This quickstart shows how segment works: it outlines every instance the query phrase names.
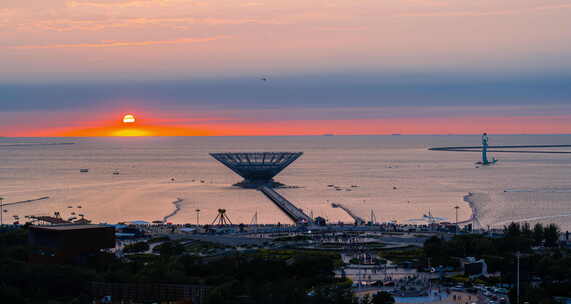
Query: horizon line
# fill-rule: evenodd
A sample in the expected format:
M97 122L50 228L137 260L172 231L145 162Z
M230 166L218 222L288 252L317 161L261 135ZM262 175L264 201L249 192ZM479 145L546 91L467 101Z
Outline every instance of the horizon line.
M432 134L405 134L401 133L381 134L345 134L326 133L322 134L307 134L303 135L297 134L287 134L265 135L180 135L176 136L162 135L136 136L0 136L0 139L5 138L10 138L14 139L19 138L104 138L127 137L328 137L351 136L473 136L480 135L483 133L440 134L436 133ZM495 136L522 136L526 135L539 136L558 136L571 135L571 133L494 133L486 132Z

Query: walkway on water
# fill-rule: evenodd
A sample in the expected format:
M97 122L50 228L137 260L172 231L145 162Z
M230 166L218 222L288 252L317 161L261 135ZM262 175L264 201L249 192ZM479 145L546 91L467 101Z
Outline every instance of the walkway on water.
M362 218L353 213L350 209L343 205L339 203L333 203L330 205L334 208L339 208L345 211L349 216L353 218L353 219L357 225L362 225L366 224L366 221Z
M525 148L571 148L571 145L518 145L514 146L488 146L488 152L505 153L536 153L559 154L571 154L571 151L547 151L525 150L492 150L495 149L502 149ZM481 152L482 146L455 146L451 147L436 147L430 148L427 150L436 151L462 152Z
M296 224L311 223L313 222L312 218L304 213L304 212L278 193L272 188L268 186L263 186L258 189L264 194L272 201L293 220Z
M14 202L6 203L3 204L4 207L9 206L22 204L26 203L30 203L42 200L45 200L50 198L49 196L45 196L40 198L27 200Z

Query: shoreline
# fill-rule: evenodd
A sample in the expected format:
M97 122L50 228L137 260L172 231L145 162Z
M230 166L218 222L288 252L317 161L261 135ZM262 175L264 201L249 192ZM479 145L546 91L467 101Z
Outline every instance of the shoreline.
M502 221L493 224L495 225L504 225L512 223L520 223L538 221L538 222L542 220L555 218L566 217L571 217L571 213L567 213L563 214L551 215L541 216L537 216L520 219L514 219Z
M168 219L176 215L182 208L181 203L185 200L181 198L177 198L177 200L172 202L175 206L175 210L169 214L163 217L163 222L167 222Z
M463 200L468 203L469 207L470 207L472 212L471 215L468 220L466 220L458 222L458 224L470 224L470 222L473 226L473 229L476 229L475 224L476 224L481 227L478 216L478 210L475 205L475 202L471 200L471 196L472 198L474 194L473 192L468 192L468 194L463 197Z

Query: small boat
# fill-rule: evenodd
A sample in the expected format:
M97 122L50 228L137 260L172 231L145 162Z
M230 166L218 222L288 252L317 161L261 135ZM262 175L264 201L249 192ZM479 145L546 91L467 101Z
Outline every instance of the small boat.
M85 168L83 168L79 170L81 173L85 173L89 172L89 169Z
M74 208L72 206L68 206L67 208Z
M82 206L77 206L77 208L82 208Z
M71 212L71 215L75 215L76 213L75 212Z
M115 175L119 175L120 173L118 169L115 169L112 174Z

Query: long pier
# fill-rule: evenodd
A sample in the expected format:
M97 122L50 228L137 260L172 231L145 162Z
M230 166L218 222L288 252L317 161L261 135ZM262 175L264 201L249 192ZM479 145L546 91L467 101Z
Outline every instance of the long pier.
M266 186L263 186L258 189L278 206L281 210L285 213L297 224L308 224L313 222L313 219L298 208L284 197L278 193L270 187Z
M14 202L6 203L3 204L4 207L9 206L22 204L26 203L30 203L42 200L45 200L50 198L49 196L45 196L40 198L27 200Z
M526 150L508 150L510 149L519 148L571 148L571 145L517 145L515 146L488 146L488 152L505 153L531 153L560 154L571 154L571 151L548 151ZM432 147L427 150L436 151L461 152L481 152L483 146L454 146L450 147ZM501 149L509 149L505 150Z
M350 209L339 203L333 203L330 205L334 208L339 208L345 211L348 215L352 217L357 225L362 225L366 224L366 221L362 218L354 214Z

